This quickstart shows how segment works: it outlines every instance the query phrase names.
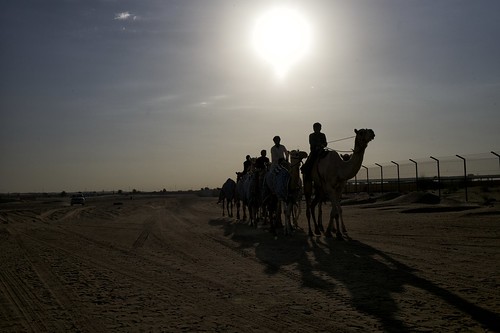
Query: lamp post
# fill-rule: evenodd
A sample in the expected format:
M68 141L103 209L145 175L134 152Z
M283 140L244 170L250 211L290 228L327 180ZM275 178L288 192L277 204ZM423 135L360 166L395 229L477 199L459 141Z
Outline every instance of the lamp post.
M382 165L381 165L377 163L374 164L378 166L379 166L381 170L381 193L383 193L383 169Z
M465 199L467 203L468 201L468 195L467 178L466 161L466 159L461 156L457 154L456 157L457 157L463 160L464 168L464 177L465 195Z
M397 180L398 192L400 192L400 177L399 164L393 161L390 162L394 164L397 166Z
M438 190L439 198L441 198L441 188L440 171L440 167L439 160L436 158L432 156L429 157L437 162L438 181Z
M369 177L368 168L366 166L362 165L363 168L366 169L366 173L367 185L367 192L369 195Z
M415 176L416 182L416 189L418 192L418 167L418 163L412 159L408 159L415 164L415 172L416 178Z

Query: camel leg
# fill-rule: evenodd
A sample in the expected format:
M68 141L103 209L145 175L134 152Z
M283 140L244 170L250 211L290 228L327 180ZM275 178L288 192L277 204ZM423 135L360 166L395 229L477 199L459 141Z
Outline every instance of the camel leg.
M344 237L348 239L350 239L343 220L342 208L339 203L338 207L337 209L339 213L338 214L340 222L340 226L337 226L339 230Z
M304 194L306 205L306 216L308 224L308 233L309 237L313 237L313 232L311 226L311 216L312 206L311 208L312 203L311 198L312 200L312 182L310 181L306 181L305 179L304 184Z
M312 184L308 183L305 183L305 187L306 209L306 215L308 222L309 236L312 237L315 233L315 235L319 236L323 230L323 226L318 224L315 213L315 209L318 202L318 197L315 195L313 199L311 194L312 190ZM314 225L314 233L313 232L311 226L311 219ZM319 211L319 212L321 216L321 211Z
M257 223L258 208L255 206L254 205L252 209L252 213L253 217L252 215L253 225L256 229L257 227L258 221Z
M261 223L266 224L268 219L267 214L268 216L267 211L266 203L264 201L261 208L261 218L263 222Z
M288 222L288 207L287 203L283 202L283 206L284 220L283 229L283 233L285 236L289 234Z
M267 223L269 223L270 227L274 227L274 213L276 208L275 207L275 198L273 195L269 194L265 199L265 205L264 203L265 210L265 214Z
M321 230L318 225L315 213L315 210L317 203L315 199L313 199L308 208L307 213L309 213L310 217L310 219L312 219L314 226L314 234L317 235L321 235ZM311 237L313 235L311 229L311 228L309 223L310 234ZM308 221L309 222L309 218Z
M248 207L249 219L247 222L249 226L252 226L252 214L251 207L250 205L246 206Z
M294 223L293 227L296 229L298 229L299 228L298 223L298 219L301 213L301 206L300 199L298 202L293 204L292 210L293 222Z
M336 239L343 240L342 233L344 230L346 233L345 227L342 221L342 225L343 229L340 228L340 222L342 219L341 212L340 204L341 203L336 200L332 202L332 216L334 216L335 221L336 231L334 227L334 230L336 235Z
M277 235L277 203L272 203L272 205L269 210L269 215L270 231L276 239Z
M311 226L311 205L310 200L306 199L306 216L308 224L308 232L310 238L311 236L312 238L313 234Z
M271 195L269 195L264 200L265 204L264 205L266 209L268 221L269 223L269 232L272 233L275 239L277 235L276 230L276 207L277 205L275 197Z
M343 214L341 204L341 199L343 188L343 186L337 186L335 190L335 203L337 211L338 214L336 218L337 234L337 238L342 237L343 234L346 238L349 238L343 219Z
M249 203L248 208L248 217L249 215L248 225L253 226L252 211L252 207Z
M278 227L282 227L283 226L282 219L282 201L278 199L277 207L276 212L276 224Z
M286 202L288 203L283 203L285 204L284 211L285 217L284 234L287 235L291 235L293 230L291 223L291 215L293 207L293 203L291 202Z
M323 220L322 207L322 202L320 201L319 200L317 204L318 206L318 216L317 220L319 232L324 232L324 229L322 221Z
M317 197L314 197L311 204L311 215L315 228L315 234L317 235L321 235L321 234L324 230L322 223L322 209L320 201L319 203ZM318 219L316 218L315 211L316 206L318 206Z
M257 210L258 208L253 204L249 206L250 224L252 226L256 228L257 228Z
M341 201L337 200L338 190L334 188L327 192L329 193L328 197L331 204L331 209L328 227L327 228L327 235L330 236L334 233L335 233L337 238L339 239L343 238L339 228L339 212L340 202ZM334 225L334 221L335 219L335 223Z
M331 207L330 215L329 220L329 221L325 234L327 237L331 237L333 233L338 233L338 230L336 230L334 222L334 220L337 221L338 217L337 209L335 204L332 200Z
M246 203L242 201L241 205L242 213L242 220L245 220L246 222L247 216L247 205Z

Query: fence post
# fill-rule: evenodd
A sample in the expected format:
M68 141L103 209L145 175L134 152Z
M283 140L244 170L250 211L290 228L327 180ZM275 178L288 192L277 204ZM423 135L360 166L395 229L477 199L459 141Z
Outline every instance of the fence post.
M418 186L418 166L417 162L412 159L408 159L415 164L415 172L416 178L415 176L416 182L416 189L418 192L419 187Z
M367 185L367 192L369 195L369 177L368 168L366 166L362 165L362 167L366 169L366 173Z
M461 156L457 154L456 157L457 157L463 160L464 168L464 175L465 193L465 199L467 203L468 201L468 195L467 178L466 161L466 159Z
M381 165L377 163L375 163L376 165L380 167L381 171L381 193L383 193L383 169L382 165Z
M440 169L439 160L436 158L432 156L429 157L437 162L438 181L438 190L439 198L441 198L441 184L440 173Z
M400 177L399 164L393 161L390 162L394 164L397 166L397 178L398 192L402 192L400 190Z

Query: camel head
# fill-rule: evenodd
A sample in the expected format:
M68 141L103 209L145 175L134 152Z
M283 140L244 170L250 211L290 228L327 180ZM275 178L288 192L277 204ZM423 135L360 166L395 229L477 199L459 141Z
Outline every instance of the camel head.
M308 155L307 152L298 150L293 150L289 152L290 154L290 158L293 159L301 160L305 158L307 158Z
M360 130L355 129L354 131L356 135L355 142L355 150L360 149L366 149L367 146L369 142L373 140L375 136L374 131L371 129L358 129Z

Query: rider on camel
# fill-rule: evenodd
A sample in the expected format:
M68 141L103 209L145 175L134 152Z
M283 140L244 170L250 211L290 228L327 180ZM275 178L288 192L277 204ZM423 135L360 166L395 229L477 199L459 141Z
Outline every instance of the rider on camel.
M283 166L283 164L287 165L289 160L289 153L285 146L281 144L280 145L281 139L278 135L273 138L273 142L276 144L271 148L271 155L272 167L275 168L278 166Z
M326 135L321 132L322 127L320 123L317 122L313 124L313 128L314 132L309 135L310 153L308 158L302 167L301 170L305 178L310 179L311 177L312 167L317 159L327 146L327 142Z

